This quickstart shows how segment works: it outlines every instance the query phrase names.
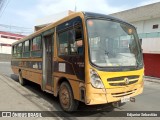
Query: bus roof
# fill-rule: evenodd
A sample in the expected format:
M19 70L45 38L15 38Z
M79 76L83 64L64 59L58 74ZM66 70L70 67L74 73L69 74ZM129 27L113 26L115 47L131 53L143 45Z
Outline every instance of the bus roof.
M47 30L54 28L55 26L60 24L66 21L67 20L69 20L74 17L80 15L85 15L83 16L87 19L88 18L103 18L112 20L116 20L117 21L126 23L130 25L134 27L134 26L129 23L127 23L128 22L122 20L108 15L96 13L88 12L76 12L72 14L63 18L62 19L57 21L57 22L52 23L45 27L35 32L24 38L23 38L20 40L13 43L12 42L12 46L16 44L20 43L24 41L29 40L34 37L35 37L44 32Z
M133 25L121 19L108 15L97 13L87 12L83 12L86 18L103 18L107 19L114 20L121 22L123 22L128 24L135 28Z

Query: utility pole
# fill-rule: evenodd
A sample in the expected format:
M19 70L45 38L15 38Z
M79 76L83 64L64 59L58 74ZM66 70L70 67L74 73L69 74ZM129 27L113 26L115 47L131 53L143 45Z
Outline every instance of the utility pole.
M76 0L74 0L75 2L75 10L74 10L76 13L77 9L76 4Z

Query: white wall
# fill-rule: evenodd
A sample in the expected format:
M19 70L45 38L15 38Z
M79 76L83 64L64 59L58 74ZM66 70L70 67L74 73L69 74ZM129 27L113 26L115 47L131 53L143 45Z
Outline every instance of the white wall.
M137 29L138 34L139 33L143 33L144 25L143 26L144 22L145 21L137 21L139 22L130 23L133 24Z
M0 53L9 54L11 54L11 46L0 46ZM17 41L18 40L4 38L0 38L0 43L7 44L12 44L12 43Z
M160 54L160 38L143 38L142 41L142 45L143 53L147 53Z
M132 23L136 28L137 26L137 32L140 33L147 33L160 32L160 22L160 18L154 18L156 19L151 19L143 21L139 21ZM142 45L143 53L149 53L156 54L160 54L160 38L143 38L142 41ZM158 24L158 26L159 24L158 29L153 29L153 25L155 25Z
M11 44L19 40L5 38L0 38L0 43Z
M11 47L9 46L0 46L0 53L9 54L11 54Z
M146 21L141 21L133 22L132 24L136 27L137 27L138 34L139 33L147 33L156 32L160 32L160 22L160 18L152 18L154 19L144 20ZM158 24L158 26L159 24L158 29L153 29L153 25L155 25Z

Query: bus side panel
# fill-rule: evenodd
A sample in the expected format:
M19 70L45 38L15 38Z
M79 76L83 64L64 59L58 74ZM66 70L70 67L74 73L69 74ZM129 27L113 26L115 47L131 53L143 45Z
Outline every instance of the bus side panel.
M18 72L19 68L15 66L13 66L11 67L14 74L18 75Z
M32 61L30 60L31 61L27 60L23 61L19 60L12 60L12 64L11 62L13 72L15 72L13 73L17 75L19 74L19 70L21 70L22 74L22 77L26 79L36 83L40 85L41 85L42 81L42 63L41 61L37 59L37 60Z
M78 63L76 60L71 62L66 60L62 60L64 61L54 62L54 72L62 73L61 74L61 76L66 75L64 76L69 75L71 75L75 77L71 79L78 79L84 81L84 66L80 67L77 63ZM68 56L68 59L73 59L71 57L69 58ZM78 65L75 65L76 64Z
M22 74L23 78L24 78L40 85L41 85L42 81L42 73L34 72L27 70L23 70L22 68Z
M82 93L81 90L84 90L84 83L81 83L83 82L76 80L71 79L76 76L71 75L67 76L66 74L65 77L66 79L67 77L67 80L69 83L72 89L73 95L74 95L74 99L81 101L83 101L85 100L81 98L83 98L81 94ZM61 77L60 76L62 76L58 73L55 73L56 76L58 76L60 77L54 77L54 96L57 96L58 94L59 89L60 87L60 83Z

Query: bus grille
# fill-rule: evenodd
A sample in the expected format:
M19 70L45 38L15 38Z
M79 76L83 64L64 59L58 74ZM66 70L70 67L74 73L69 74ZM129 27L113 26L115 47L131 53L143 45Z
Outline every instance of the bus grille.
M124 76L112 78L107 79L108 83L110 84L108 85L115 86L124 86L133 84L137 82L138 82L139 76L137 75L133 75L135 76Z
M116 93L112 93L112 96L115 97L122 97L133 94L135 93L137 89L133 89L135 90L132 90L124 92Z

